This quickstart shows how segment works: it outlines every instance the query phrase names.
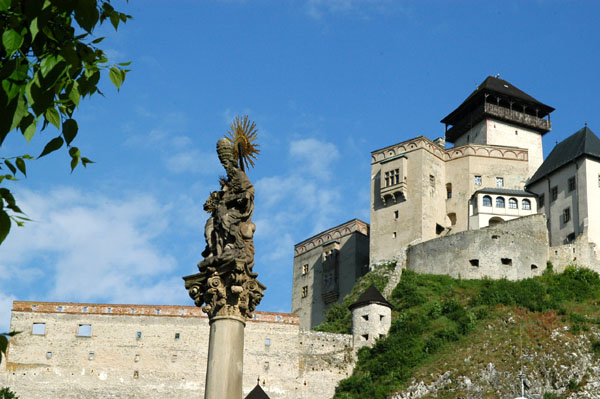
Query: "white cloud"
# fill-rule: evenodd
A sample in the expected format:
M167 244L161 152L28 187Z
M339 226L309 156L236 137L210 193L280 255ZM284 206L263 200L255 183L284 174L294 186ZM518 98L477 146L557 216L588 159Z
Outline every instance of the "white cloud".
M373 10L379 13L386 12L392 3L390 0L308 0L306 4L306 10L309 16L315 19L321 19L326 14L352 14L362 18L366 18L369 11Z
M8 270L27 269L35 262L35 269L44 276L36 285L47 284L47 291L28 291L29 298L60 301L64 300L148 303L171 303L180 298L181 282L169 274L176 266L175 258L156 247L154 241L167 230L171 207L159 203L152 197L144 194L134 195L122 200L116 200L93 193L85 193L69 188L59 188L43 194L26 191L19 193L20 204L35 221L27 224L24 228L15 228L3 244L0 268ZM22 275L18 272L9 276L17 282L23 279ZM10 290L11 281L0 281L5 291Z
M302 172L308 172L313 176L320 179L329 179L331 176L332 163L339 158L339 152L336 146L332 143L322 141L312 138L294 141L290 144L290 154L296 162L298 166L298 170Z
M205 153L194 149L190 150L177 151L165 157L166 168L173 173L195 173L207 175L217 175L223 172L220 162L215 152Z
M11 315L12 303L17 298L12 295L6 295L0 292L0 332L4 333L9 331L9 327Z

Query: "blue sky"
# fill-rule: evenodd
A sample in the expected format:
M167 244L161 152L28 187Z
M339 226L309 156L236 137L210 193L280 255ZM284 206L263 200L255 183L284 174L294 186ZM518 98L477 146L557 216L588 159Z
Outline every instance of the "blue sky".
M235 115L247 114L258 124L261 155L249 175L256 188L256 272L268 288L258 310L290 312L293 245L318 232L356 217L368 221L370 151L423 134L432 139L443 135L444 126L439 122L488 76L497 74L556 110L552 115L553 130L544 137L544 152L585 124L600 134L599 2L529 1L391 1L382 0L162 1L147 0L113 3L134 18L115 33L108 25L95 33L108 36L102 45L114 62L132 61L131 71L118 94L106 77L103 87L104 97L98 96L81 103L77 116L81 131L74 144L97 163L70 173L67 153L62 152L29 164L29 177L10 186L33 222L14 230L0 249L0 331L8 328L12 300L164 304L191 304L180 276L194 273L204 247L203 228L207 216L201 208L209 192L218 187L218 175L223 174L213 149ZM41 152L45 141L57 134L49 128L27 145L16 135L0 147L0 156Z

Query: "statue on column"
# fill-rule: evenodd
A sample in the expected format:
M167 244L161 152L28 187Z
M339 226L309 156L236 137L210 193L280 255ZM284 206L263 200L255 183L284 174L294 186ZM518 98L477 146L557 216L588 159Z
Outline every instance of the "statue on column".
M197 306L201 306L203 310L211 318L217 316L236 316L248 319L262 298L265 286L256 279L258 275L252 271L254 264L254 248L253 237L256 227L251 219L254 208L254 188L245 172L246 167L253 164L259 151L253 142L256 138L255 124L246 117L237 117L231 125L230 136L217 140L217 155L227 175L220 177L220 190L211 192L204 205L204 210L210 214L205 226L206 249L201 253L204 258L198 265L199 273L184 277L186 288Z

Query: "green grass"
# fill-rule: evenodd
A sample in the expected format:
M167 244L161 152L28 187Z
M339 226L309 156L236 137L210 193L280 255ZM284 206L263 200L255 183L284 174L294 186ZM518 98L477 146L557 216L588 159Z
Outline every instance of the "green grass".
M600 276L589 269L570 266L560 275L549 271L542 276L518 281L498 280L468 280L456 279L446 276L424 275L405 270L399 283L389 299L394 307L392 324L389 334L380 340L371 348L364 347L359 350L357 363L353 375L339 383L335 399L357 398L384 399L390 394L406 386L417 370L445 356L450 360L455 353L447 353L449 348L481 338L481 334L489 334L483 327L494 323L496 317L504 317L511 312L529 315L540 315L540 320L530 321L533 335L537 334L537 340L544 339L543 320L545 314L551 312L553 318L570 325L571 333L578 334L592 324L599 324L600 318L590 319L589 314L597 312L597 304L600 299ZM349 333L350 325L349 311L337 313L332 312L328 315L327 324ZM600 342L591 343L590 352L600 353ZM485 338L493 341L493 334ZM533 327L543 330L535 333ZM500 352L497 356L508 356ZM472 334L477 328L478 334Z

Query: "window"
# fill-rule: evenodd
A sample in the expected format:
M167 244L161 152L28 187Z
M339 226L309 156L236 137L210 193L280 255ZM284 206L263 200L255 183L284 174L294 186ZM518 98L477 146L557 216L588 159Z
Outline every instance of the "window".
M308 293L308 286L303 286L302 289L302 298L303 298L307 297Z
M501 258L501 263L504 265L512 265L512 259L508 258Z
M502 197L497 197L496 200L496 207L499 208L505 208L505 199Z
M81 337L91 337L91 324L79 324L78 331L78 336Z
M469 262L471 266L475 267L479 267L479 259L471 259Z
M430 175L429 178L430 185L433 187L434 185L435 187L435 177L432 175Z
M308 272L309 268L308 264L304 264L302 267L302 275L306 275Z
M135 354L134 358L134 362L139 362L140 358L140 355L139 354Z
M366 321L370 320L369 319L368 313L367 315L362 315L362 318Z
M107 308L107 313L112 313L112 308L110 307Z
M600 188L600 174L598 174L598 185Z
M576 188L576 181L575 177L572 177L568 179L568 191L570 192L575 190Z
M509 209L518 209L518 203L516 199L514 198L510 198L509 201Z
M525 210L531 210L531 204L530 200L526 199L523 199L522 202L522 209Z
M400 183L400 176L399 169L394 169L394 170L386 172L385 173L385 187L391 186Z
M266 338L265 341L265 346L269 346L271 345L271 341L270 338Z
M83 312L87 312L88 311L88 307L86 306L83 307Z
M139 371L135 370L133 374L133 378L136 379L140 378L139 377Z
M141 339L142 337L142 332L140 331L139 330L136 334L136 339Z
M131 308L130 311L131 314L134 314L135 312L135 308Z
M157 315L160 315L161 314L161 310L159 309L157 309L156 312Z
M92 361L90 360L94 360L95 356L95 353L93 352L89 352L88 359L88 360Z
M566 223L570 221L570 208L567 208L563 210L563 223Z
M502 187L504 186L503 182L504 183L503 177L496 177L496 183L497 187Z
M477 185L482 185L482 176L478 175L475 175L474 178L474 184Z
M181 315L185 315L185 309L181 309L180 313Z
M538 198L538 207L540 208L544 207L544 202L545 198L544 194L540 194Z
M392 238L394 238L394 240L397 236L397 232L393 232L392 234Z
M32 310L35 311L37 310L37 305L33 305Z
M492 201L491 197L486 195L486 196L483 197L483 206L486 207L491 207L492 205Z
M175 333L175 340L179 340L180 338L180 333L176 332L178 333Z
M557 199L558 195L558 190L557 186L555 186L551 188L551 201L555 201Z
M365 334L361 335L361 336L364 341L368 341L369 337L369 336L368 334Z
M48 351L46 355L47 359L51 359L52 357L52 352Z
M451 199L452 197L452 185L453 184L450 183L446 184L447 196L448 199Z
M58 312L62 312L63 308L62 306L58 306Z
M395 211L394 212L394 218L397 219L399 218L399 211L397 210Z
M45 330L46 324L44 323L33 323L32 331L32 335L45 335Z

